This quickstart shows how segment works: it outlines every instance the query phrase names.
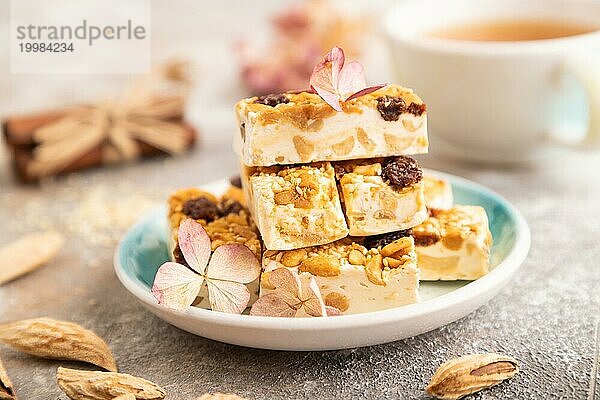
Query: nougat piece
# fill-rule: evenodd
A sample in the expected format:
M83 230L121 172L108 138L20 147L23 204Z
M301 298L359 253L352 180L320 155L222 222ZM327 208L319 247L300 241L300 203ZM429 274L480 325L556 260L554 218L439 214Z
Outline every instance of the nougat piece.
M243 206L247 208L247 202L242 187L242 183L241 176L237 175L239 176L234 176L230 178L230 184L221 197L221 201L226 200L230 200L235 201L239 203Z
M195 188L187 188L178 190L171 194L168 200L168 217L171 240L171 244L176 254L177 234L180 223L187 218L193 218L202 225L211 239L213 250L221 244L230 243L241 243L247 246L260 260L261 254L261 244L258 229L250 217L249 211L243 204L236 200L241 194L236 192L240 188L235 188L236 194L232 196L231 191L226 190L224 195L219 198L209 192Z
M311 92L286 93L243 99L236 104L236 112L241 135L234 140L234 145L244 164L251 166L268 166L278 164L308 163L316 161L333 161L425 153L428 149L426 107L422 100L409 89L392 84L374 92L343 103L343 112L337 112L316 94Z
M488 226L488 218L484 208L477 206L458 205L448 210L430 210L431 216L422 224L414 228L413 231L418 259L418 265L421 271L421 280L476 280L489 272L490 263L489 259L492 242L492 236Z
M355 236L367 236L408 229L421 223L428 217L423 190L422 172L415 159L405 156L382 159L344 162L335 164L336 174L339 180L343 204L350 235Z
M453 194L451 186L448 181L433 174L429 173L429 171L424 171L423 181L425 201L427 208L432 209L448 209L452 207L453 203Z
M211 240L211 246L213 251L220 245L231 243L242 243L252 251L260 262L262 255L262 247L258 230L251 218L247 208L235 199L240 196L240 189L232 186L219 198L209 192L194 188L187 188L178 190L170 195L168 202L168 211L169 233L170 239L168 243L171 256L174 261L186 265L186 262L179 248L178 241L178 232L179 226L184 219L191 218L200 223L204 228ZM194 304L199 307L210 308L206 286L203 287ZM251 295L249 306L258 298L258 279L247 285Z
M293 167L275 167L259 168L253 171L247 171L253 214L266 248L270 250L287 250L329 243L347 236L348 230L341 206L334 175L334 170L330 163L314 163L316 164Z
M254 214L253 194L252 196L250 181L250 175L258 172L263 168L248 167L243 164L240 159L240 182L243 193L244 200L246 205L254 220L256 220Z
M419 273L416 262L413 238L406 232L407 236L397 237L394 241L375 248L369 248L351 238L345 238L330 244L287 251L266 251L263 255L263 269L260 286L260 296L270 293L274 288L269 281L269 272L278 268L290 268L301 274L309 274L315 277L326 305L338 308L343 314L353 314L387 309L418 302Z

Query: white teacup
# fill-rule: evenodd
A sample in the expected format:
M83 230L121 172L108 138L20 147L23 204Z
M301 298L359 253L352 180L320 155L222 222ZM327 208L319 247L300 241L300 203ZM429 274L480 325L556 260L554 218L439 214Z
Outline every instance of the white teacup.
M385 16L385 29L390 43L394 67L400 83L413 88L428 104L428 122L432 146L437 151L452 153L471 160L505 162L532 160L550 154L562 144L590 147L600 136L600 0L408 0L398 4ZM433 37L426 33L463 24L511 19L515 20L562 21L594 28L593 32L567 37L530 41L467 41Z

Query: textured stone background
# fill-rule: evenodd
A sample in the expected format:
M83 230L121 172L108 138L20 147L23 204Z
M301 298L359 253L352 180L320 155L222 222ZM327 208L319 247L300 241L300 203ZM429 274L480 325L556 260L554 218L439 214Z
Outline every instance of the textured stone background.
M591 393L594 354L595 332L600 315L600 153L569 153L543 163L506 168L460 163L442 158L434 142L429 156L420 158L424 166L464 176L497 190L519 208L532 226L532 252L513 281L492 302L460 321L418 337L375 347L339 351L300 353L266 351L236 347L193 336L167 324L145 311L119 283L111 267L114 244L129 213L161 202L169 191L182 186L198 184L234 174L237 164L228 144L234 127L231 105L242 93L236 84L229 42L277 6L273 0L255 10L256 3L236 2L238 23L224 20L232 1L217 9L215 3L182 1L168 7L156 1L153 6L156 59L187 51L202 64L200 87L190 106L191 118L203 131L203 142L191 154L177 159L158 159L126 167L91 171L37 187L16 186L11 180L7 156L0 152L0 244L38 228L53 227L65 232L70 243L53 263L19 280L0 287L0 322L44 315L78 322L100 334L112 348L122 371L145 377L165 387L171 399L191 399L207 391L233 392L251 398L355 398L426 399L423 389L433 372L444 360L467 353L498 351L518 358L523 371L510 382L471 397L475 399L600 399L600 388ZM5 56L0 67L0 110L4 113L111 94L128 79L121 76L9 76ZM0 354L22 399L64 399L54 382L57 365L85 366L35 359L0 346ZM0 4L0 32L6 36L7 1ZM370 59L377 76L390 81L387 70ZM168 23L174 15L181 16L177 28ZM206 23L215 18L225 21L220 27ZM102 222L115 219L114 228ZM240 15L252 19L242 24Z

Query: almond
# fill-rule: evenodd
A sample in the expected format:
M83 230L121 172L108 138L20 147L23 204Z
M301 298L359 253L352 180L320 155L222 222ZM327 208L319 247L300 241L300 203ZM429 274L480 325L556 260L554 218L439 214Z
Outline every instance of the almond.
M17 399L12 383L9 378L7 373L0 359L0 400L15 400Z
M74 323L45 318L38 318L13 322L0 325L0 341L11 346L20 351L39 357L54 359L84 361L99 366L110 371L117 371L117 367L113 356L107 344L94 333Z
M114 398L113 400L136 400L136 398L134 394L128 393L129 394L120 395Z
M164 399L166 395L165 390L153 383L145 379L126 374L111 372L87 371L71 369L59 367L57 373L57 381L60 388L70 399L77 400L112 400L121 396L133 395L135 399L142 400L155 400ZM123 397L127 399L132 397Z
M35 270L53 259L58 254L64 243L64 238L60 233L53 231L48 231L29 234L19 239L0 248L0 285L10 281Z
M488 354L479 354L469 355L450 360L442 365L435 373L426 389L427 393L439 399L455 400L498 384L505 380L514 376L519 371L517 361L511 357L492 353Z

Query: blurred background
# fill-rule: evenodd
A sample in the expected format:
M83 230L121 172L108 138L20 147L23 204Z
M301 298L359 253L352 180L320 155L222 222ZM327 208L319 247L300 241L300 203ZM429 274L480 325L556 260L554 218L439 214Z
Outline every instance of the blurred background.
M390 80L389 62L383 41L379 40L378 15L390 5L390 1L371 2L363 0L356 1L308 2L267 0L258 2L248 2L229 0L219 2L183 0L174 2L152 1L152 62L158 64L174 59L189 59L195 67L195 86L186 108L187 119L200 131L200 144L195 151L207 157L215 156L214 149L230 148L233 133L237 131L233 106L241 97L290 88L289 83L297 85L300 78L306 87L311 69L321 56L335 44L346 43L352 58L359 56L365 65L370 82ZM116 74L10 74L10 60L8 56L10 3L3 0L0 4L0 40L3 56L0 60L0 115L5 116L94 101L120 94L137 76ZM221 159L218 176L210 172L218 170L207 163L201 174L196 174L196 181L178 182L183 184L206 179L221 177L235 168L235 160L233 156ZM11 178L6 154L3 148L1 154L0 184L6 184ZM186 175L169 170L175 183ZM184 162L183 169L198 164ZM60 14L67 10L55 10Z
M125 176L134 180L139 179L139 168L144 168L145 179L153 179L154 173L169 177L174 186L199 183L236 172L237 162L230 149L232 136L237 130L233 106L239 98L305 87L312 68L322 55L334 45L342 45L351 58L359 59L365 66L369 83L395 82L399 79L392 72L389 47L383 37L384 19L391 7L403 1L381 0L376 2L364 0L339 1L333 0L280 1L268 0L253 3L231 0L218 2L183 0L172 2L153 0L151 4L151 57L154 67L173 60L189 60L193 65L194 86L186 106L186 119L199 131L199 142L193 152L177 160L162 159L144 162L139 166L135 165L84 172L83 176L91 177L97 174ZM131 74L11 74L8 54L10 1L1 1L0 6L0 45L4 56L0 58L0 118L117 97L140 76ZM0 185L5 186L13 181L6 148L0 145ZM434 167L445 167L447 160L439 160L441 141L432 140L430 153L423 162ZM195 171L193 175L180 173L180 169ZM53 9L57 14L68 13L66 9ZM31 8L32 16L45 10ZM480 96L485 101L494 101L492 96ZM414 87L418 94L426 88ZM439 117L443 114L432 113L431 118Z
M180 156L151 158L123 165L98 167L32 185L22 185L15 179L7 146L0 146L0 220L6 221L0 239L5 242L19 234L41 229L56 228L94 245L102 245L106 253L100 253L93 246L81 248L78 256L93 264L105 262L120 234L144 212L158 204L163 204L168 193L180 187L197 185L238 174L238 160L232 149L232 138L238 131L233 105L242 97L305 87L313 65L335 44L343 45L351 57L364 63L369 83L395 82L389 49L383 37L383 20L392 6L403 1L381 0L375 2L367 0L309 0L301 1L263 0L255 2L224 0L218 2L185 0L169 1L152 0L151 4L152 64L157 65L174 60L189 60L193 65L193 89L185 106L185 118L198 130L198 139L194 148ZM438 141L432 140L429 154L418 157L422 165L467 177L490 187L514 202L529 219L537 219L535 229L547 230L552 221L547 215L561 215L567 220L583 219L598 195L599 185L590 185L588 173L600 167L599 153L574 151L540 162L508 166L468 163L442 157ZM0 118L96 101L117 96L141 76L133 74L11 74L8 54L10 1L0 1L0 109ZM566 204L562 199L562 193L578 193ZM586 225L582 228L596 232L599 227ZM64 9L55 9L56 14L68 12ZM33 8L29 11L34 15L41 9ZM579 171L575 180L572 170Z

